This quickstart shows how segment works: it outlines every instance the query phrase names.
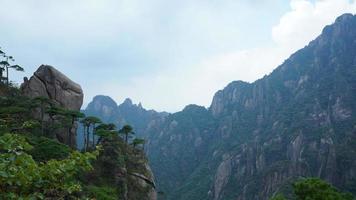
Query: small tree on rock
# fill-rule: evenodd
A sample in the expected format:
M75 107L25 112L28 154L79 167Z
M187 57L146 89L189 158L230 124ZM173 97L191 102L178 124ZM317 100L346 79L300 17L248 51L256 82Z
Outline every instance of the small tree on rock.
M145 140L140 138L135 138L132 142L133 147L135 148L140 145L144 145L145 144ZM143 146L142 149L143 151Z
M73 147L74 144L72 144L72 134L71 130L73 125L74 125L75 122L79 120L79 118L84 118L85 116L86 115L80 112L81 111L69 110L64 110L64 115L65 115L70 118L71 124L70 122L70 126L68 126L68 133L67 137L68 139L67 144L72 147Z
M120 133L125 135L125 141L127 145L128 143L128 138L130 134L135 134L133 131L133 129L130 125L126 125L122 127L123 128L119 130L119 134Z

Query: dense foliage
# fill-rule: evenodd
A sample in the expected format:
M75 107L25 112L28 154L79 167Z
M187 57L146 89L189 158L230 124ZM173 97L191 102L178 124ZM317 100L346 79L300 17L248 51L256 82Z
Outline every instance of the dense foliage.
M324 181L321 180L317 178L305 178L307 179L302 179L298 181L293 184L293 188L295 197L296 200L353 200L354 198L351 194L347 193L343 193L339 191L334 187ZM286 198L281 194L279 194L272 198L270 199L272 200L286 200Z
M25 137L20 135L7 133L0 137L0 151L2 152L0 155L0 195L1 199L40 198L55 198L59 199L64 198L68 198L72 196L77 196L73 193L81 191L81 186L75 177L81 172L87 171L92 169L90 162L92 160L97 156L98 152L88 153L83 154L76 151L71 152L67 159L57 160L52 159L46 162L36 162L28 152L33 148L27 141Z
M33 117L33 113L39 110L41 116L45 113L52 112L55 108L48 99L41 98L31 99L21 95L19 89L10 85L0 84L1 95L0 100L0 199L42 199L46 198L59 199L78 198L84 196L80 192L82 189L82 184L78 178L82 173L87 172L93 169L91 163L98 155L100 151L81 153L71 148L64 144L58 143L50 131L55 129L44 122L42 118L37 118ZM63 120L65 117L64 109L56 108L64 112L58 112L52 115L61 115ZM68 126L62 120L58 120L56 125L60 127ZM38 103L40 99L42 103Z

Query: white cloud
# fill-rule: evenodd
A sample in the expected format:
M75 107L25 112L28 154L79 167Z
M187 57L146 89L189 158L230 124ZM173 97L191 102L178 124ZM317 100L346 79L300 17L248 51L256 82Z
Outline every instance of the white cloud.
M273 28L272 33L273 38L276 43L280 46L294 51L299 49L307 45L310 41L318 36L326 25L333 23L336 18L341 15L345 13L356 13L356 3L348 0L318 0L313 3L313 2L306 0L292 0L290 4L292 10L284 15L280 20L279 24Z

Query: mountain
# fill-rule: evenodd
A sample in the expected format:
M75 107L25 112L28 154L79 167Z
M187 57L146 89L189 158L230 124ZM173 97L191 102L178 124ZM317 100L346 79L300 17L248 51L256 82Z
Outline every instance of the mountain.
M333 25L325 27L321 35L302 49L296 52L270 74L252 83L235 81L216 93L208 109L195 105L190 105L180 112L171 114L162 119L157 119L150 122L144 134L148 141L147 152L159 189L165 193L164 199L180 200L195 200L204 199L222 200L267 199L277 192L287 192L286 185L299 177L315 176L326 180L342 190L356 194L356 65L356 16L345 14L336 19Z
M118 105L111 97L102 95L96 95L93 99L88 105L86 109L81 111L87 116L95 116L101 118L103 122L110 123L114 123L119 129L123 126L128 124L132 126L137 137L146 137L145 133L148 126L152 121L157 120L162 120L169 114L165 112L157 112L153 110L148 110L142 107L141 103L137 104L133 104L132 100L128 98L124 100L122 104ZM78 147L81 147L83 143L82 132L82 127L79 127L77 134Z
M356 16L345 14L336 19L335 23L324 28L322 34L302 49L293 54L270 74L252 83L234 81L215 94L209 109L196 105L188 105L182 111L171 114L145 110L142 106L133 104L129 99L119 106L109 97L97 96L84 112L101 117L120 126L126 123L131 124L137 131L139 135L147 140L146 150L156 181L158 190L162 191L160 199L185 200L246 200L268 199L278 192L289 194L291 189L288 185L300 177L319 177L331 183L341 190L356 194L356 88Z
M119 105L111 98L107 96L99 95L93 98L92 102L89 103L87 107L84 111L85 114L89 116L90 115L97 116L101 117L104 121L114 123L119 127L124 125L129 124L134 126L135 130L139 135L143 133L150 122L155 119L160 119L165 117L169 114L165 112L157 112L153 110L147 110L142 107L141 103L137 104L133 104L132 100L130 98L126 98L123 103Z

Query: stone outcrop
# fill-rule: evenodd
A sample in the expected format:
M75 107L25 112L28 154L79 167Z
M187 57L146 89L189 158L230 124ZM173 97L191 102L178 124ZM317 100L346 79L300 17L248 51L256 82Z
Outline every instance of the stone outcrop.
M146 175L139 173L128 173L128 174L133 181L142 188L146 188L144 189L148 191L146 193L147 195L147 200L157 200L157 195L156 186L154 181L153 174L148 164L145 164L143 168L145 172L148 175Z
M51 100L55 104L66 109L79 111L82 105L83 101L83 92L81 86L71 80L63 74L53 67L48 65L41 65L34 74L29 80L25 79L24 83L21 85L21 89L24 95L32 98L39 97L45 97ZM70 143L71 146L75 146L76 142L76 124L73 123L71 133L72 135L71 140L73 141L68 142L68 136L67 131L59 130L54 132L57 138L60 142L66 143ZM47 122L55 119L51 119L50 116L46 115L45 118ZM39 117L39 113L34 113L35 117Z

